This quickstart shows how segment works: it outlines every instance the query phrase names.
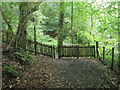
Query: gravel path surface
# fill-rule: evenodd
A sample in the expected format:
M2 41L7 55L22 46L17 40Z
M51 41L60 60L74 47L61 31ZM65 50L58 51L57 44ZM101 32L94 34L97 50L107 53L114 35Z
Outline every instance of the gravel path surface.
M106 68L106 66L102 64L98 61L94 59L84 58L77 59L73 58L75 59L67 59L53 60L59 65L60 69L60 73L59 74L60 78L67 78L65 79L69 82L71 87L76 88L98 88L105 87L108 88L106 87L114 88L112 87L116 86L117 82L117 76L114 75L110 70Z

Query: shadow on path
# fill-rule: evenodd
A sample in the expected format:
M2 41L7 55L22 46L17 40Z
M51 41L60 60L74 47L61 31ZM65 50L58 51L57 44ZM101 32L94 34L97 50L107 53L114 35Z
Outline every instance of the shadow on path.
M115 76L109 69L108 70L106 66L102 64L98 61L94 59L86 58L75 59L75 58L68 59L66 58L67 59L62 59L54 60L58 65L60 69L59 73L59 77L62 79L66 79L69 83L69 86L75 88L102 88L100 87L108 88L112 88L116 87L117 83L117 76Z

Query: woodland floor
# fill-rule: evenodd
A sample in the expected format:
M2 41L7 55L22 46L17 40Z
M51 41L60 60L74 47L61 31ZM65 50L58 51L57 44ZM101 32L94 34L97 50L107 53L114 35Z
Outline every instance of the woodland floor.
M33 62L30 66L21 66L17 63L12 60L11 61L4 57L3 58L3 63L5 63L11 65L16 65L17 67L17 71L18 69L21 73L20 77L14 78L8 78L5 76L3 76L3 88L30 88L33 90L32 88L103 88L101 87L109 88L113 88L117 86L117 75L115 75L113 71L109 70L107 66L103 65L100 61L94 59L86 58L78 58L80 59L72 58L53 59L52 58L39 55L38 57L37 55Z

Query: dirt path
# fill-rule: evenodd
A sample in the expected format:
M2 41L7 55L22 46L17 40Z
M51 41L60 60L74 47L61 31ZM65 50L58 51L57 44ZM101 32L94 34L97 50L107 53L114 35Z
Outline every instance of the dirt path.
M22 65L13 64L16 62L11 62L5 59L4 63L8 63L12 65L15 65L19 68L16 70L20 71L21 75L21 76L15 79L11 79L11 80L5 77L4 79L3 77L3 82L4 88L8 87L19 88L30 88L33 90L33 88L94 88L109 87L113 88L117 83L117 77L113 72L106 68L106 66L102 64L98 61L93 59L85 58L81 58L77 59L75 58L53 59L52 58L39 55L38 57L37 55L30 67L26 66L20 66Z
M71 87L76 88L95 88L108 87L113 88L116 84L117 78L115 78L114 74L106 68L106 67L96 60L87 58L80 58L79 60L74 58L75 59L68 59L70 60L66 59L54 60L59 66L60 68L60 72L59 74L60 78L66 78L66 79L70 84Z

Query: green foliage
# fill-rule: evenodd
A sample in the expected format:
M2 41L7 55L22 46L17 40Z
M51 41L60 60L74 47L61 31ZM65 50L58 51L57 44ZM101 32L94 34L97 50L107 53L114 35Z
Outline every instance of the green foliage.
M11 77L15 77L19 76L19 72L15 70L13 66L8 66L10 65L3 64L3 69L5 72L5 74L11 74L13 76Z
M29 19L27 27L27 39L35 40L34 39L34 25L36 25L37 38L37 42L43 43L44 44L57 45L57 41L59 33L60 34L62 34L64 41L63 43L66 44L71 44L71 34L73 34L74 40L74 44L79 44L84 45L89 43L91 44L95 44L95 41L99 41L101 42L99 46L101 47L105 46L106 48L106 59L110 59L111 53L111 48L115 46L118 41L118 7L117 2L104 2L100 3L96 2L91 3L85 2L73 2L73 28L71 31L71 2L65 2L64 23L64 29L62 33L58 31L59 24L60 4L59 2L44 2L46 3L41 3L40 6L35 3L29 3L27 8L30 10L32 6L39 6L39 10L35 12L28 17ZM2 5L3 10L5 15L7 19L10 23L14 29L13 30L14 32L17 28L19 19L19 3L4 2ZM21 60L28 62L31 62L31 55L29 58L29 55L24 53L22 53L26 51L17 51L15 54L15 56ZM4 19L3 21L3 29L7 29L7 24L6 26ZM115 51L115 58L117 58L118 54L116 53L118 48L118 46ZM36 21L34 22L32 21L33 17ZM102 48L100 48L101 53L102 52Z
M31 63L33 59L33 56L30 54L26 52L22 49L21 48L17 50L14 54L15 58L16 58L23 61L28 62L30 62Z
M54 39L48 35L45 35L38 25L36 27L37 36L36 34L37 38L37 42L39 42L45 44L53 45L57 45L57 41L58 40ZM28 32L28 39L35 41L34 40L34 35L33 37L34 32L33 31L33 27L30 27L29 25L28 30L31 32Z
M12 27L13 31L15 32L18 24L19 16L19 3L5 2L3 2L2 5L2 9L5 16L5 17ZM1 21L3 22L2 27L5 31L6 30L8 26L6 24L4 20Z

